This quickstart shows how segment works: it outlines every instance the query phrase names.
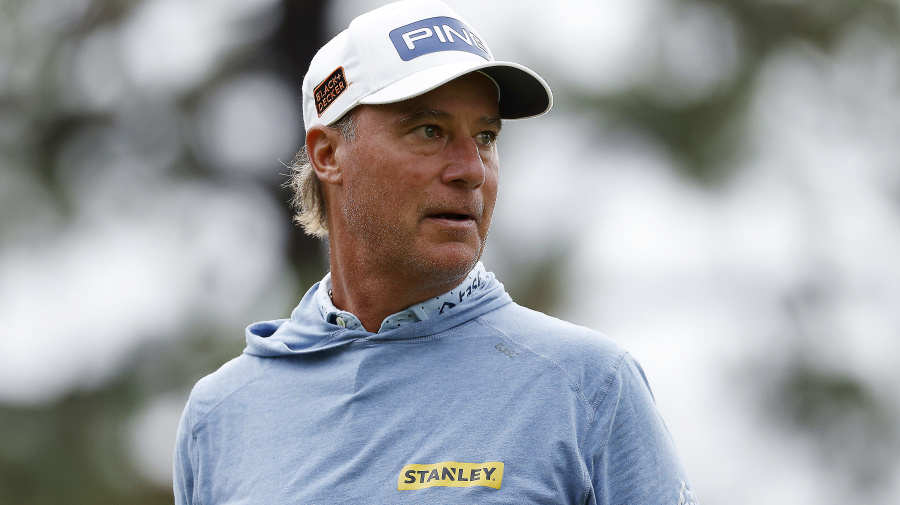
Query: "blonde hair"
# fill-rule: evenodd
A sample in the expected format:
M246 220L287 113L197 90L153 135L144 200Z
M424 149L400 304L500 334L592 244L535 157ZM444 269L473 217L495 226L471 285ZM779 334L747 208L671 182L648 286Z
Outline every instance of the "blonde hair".
M304 231L311 236L323 239L328 237L327 214L327 209L322 182L317 176L309 158L305 144L287 167L290 171L288 175L289 179L283 186L291 189L293 193L290 203L295 212L293 221L303 227ZM355 141L357 133L357 125L353 117L353 110L328 128L339 131L342 138L348 142Z

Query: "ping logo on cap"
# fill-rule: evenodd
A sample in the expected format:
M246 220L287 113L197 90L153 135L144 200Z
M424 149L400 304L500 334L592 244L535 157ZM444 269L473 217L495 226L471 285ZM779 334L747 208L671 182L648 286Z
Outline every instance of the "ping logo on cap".
M487 60L491 59L486 46L475 34L470 28L455 18L447 17L434 17L411 23L390 31L389 36L399 55L404 62L431 53L443 51L463 51L475 54Z
M415 490L433 487L463 487L482 486L501 489L505 464L501 462L471 463L466 463L447 461L434 464L411 464L404 466L399 475L398 482L398 491Z
M346 80L343 67L338 67L324 80L314 89L314 99L317 113L320 118L323 113L347 88L348 84Z

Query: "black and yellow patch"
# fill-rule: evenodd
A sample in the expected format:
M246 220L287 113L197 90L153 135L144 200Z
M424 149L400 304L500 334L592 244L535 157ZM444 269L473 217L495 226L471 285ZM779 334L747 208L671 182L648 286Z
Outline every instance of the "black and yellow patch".
M343 67L338 67L324 80L314 89L314 94L315 104L318 116L321 116L330 105L346 90L348 86Z
M482 486L501 489L504 467L504 463L500 462L472 463L465 463L448 461L434 464L410 464L403 467L398 478L398 490L413 490L439 486L448 487L461 487Z

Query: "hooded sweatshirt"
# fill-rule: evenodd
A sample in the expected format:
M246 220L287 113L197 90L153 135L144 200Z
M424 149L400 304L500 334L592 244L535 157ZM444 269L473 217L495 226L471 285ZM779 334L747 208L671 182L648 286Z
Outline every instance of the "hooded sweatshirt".
M184 411L178 433L174 474L176 504L469 504L592 504L691 505L696 501L640 365L606 336L517 305L490 272L459 291L459 302L426 319L373 333L327 321L317 302L318 283L308 291L289 319L256 323L247 327L245 352L196 384Z

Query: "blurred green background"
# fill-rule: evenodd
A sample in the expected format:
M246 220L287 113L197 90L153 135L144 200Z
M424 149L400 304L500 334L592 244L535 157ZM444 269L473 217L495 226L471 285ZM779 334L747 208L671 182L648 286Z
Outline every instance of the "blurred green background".
M900 4L895 0L584 0L564 2L447 0L488 42L496 57L524 63L546 76L557 102L549 116L507 124L499 146L504 176L485 263L523 304L606 332L640 359L703 504L897 504L900 500L900 52ZM308 287L326 273L325 247L291 225L283 173L303 139L299 88L311 54L356 15L384 2L360 0L0 0L0 379L0 504L171 504L171 460L178 417L194 382L243 350L243 328L252 321L286 317Z

